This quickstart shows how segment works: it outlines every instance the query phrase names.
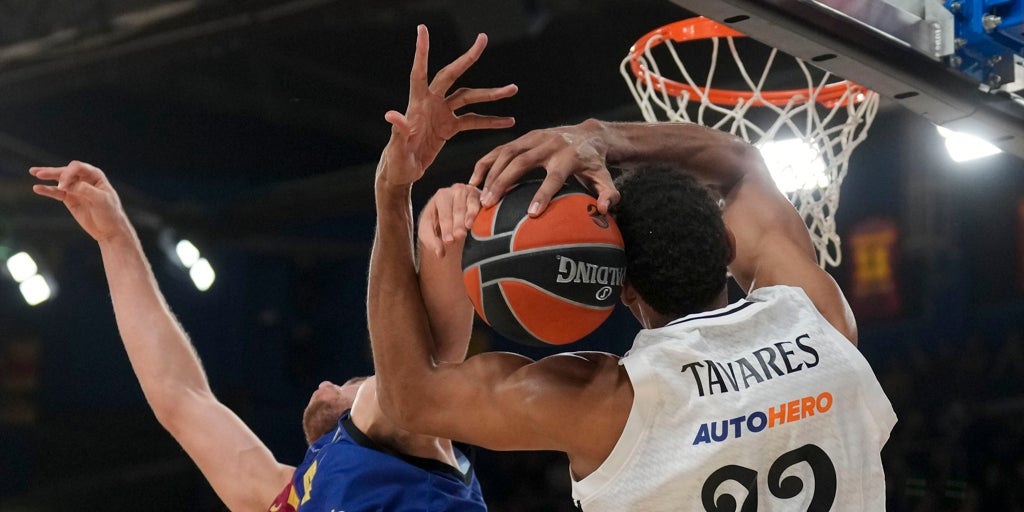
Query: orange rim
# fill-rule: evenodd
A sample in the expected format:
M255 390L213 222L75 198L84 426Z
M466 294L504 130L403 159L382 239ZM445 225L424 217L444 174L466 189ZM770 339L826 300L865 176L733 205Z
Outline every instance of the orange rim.
M723 37L747 37L743 33L704 17L696 17L665 25L642 36L630 49L630 66L633 74L639 79L650 83L655 89L680 98L686 93L705 97L713 104L734 106L741 102L762 106L769 104L777 106L785 106L796 96L803 95L809 99L815 89L807 88L761 91L757 98L752 91L694 87L687 84L665 78L648 70L641 65L641 59L650 44L652 48L669 40L679 43ZM848 80L843 80L822 86L815 100L828 108L853 102L859 102L869 90Z

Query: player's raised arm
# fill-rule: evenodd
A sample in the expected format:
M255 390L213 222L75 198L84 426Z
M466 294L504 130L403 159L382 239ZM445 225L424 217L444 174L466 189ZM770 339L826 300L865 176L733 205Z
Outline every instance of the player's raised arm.
M471 113L459 115L456 111L467 105L506 98L518 92L514 85L493 89L462 88L448 94L455 82L481 55L486 45L487 37L481 34L468 51L438 72L432 80L428 77L429 34L425 26L418 26L416 50L410 76L409 102L405 114L390 110L385 117L392 125L392 134L379 162L375 186L378 221L369 274L368 299L368 322L378 377L379 398L386 413L399 416L403 414L398 404L415 388L414 369L434 363L434 358L461 361L464 356L472 317L461 314L443 319L439 311L434 325L446 338L435 346L428 321L415 264L413 241L413 218L410 200L411 184L420 178L448 139L463 130L510 127L514 122L513 118L483 116ZM427 250L431 254L424 259L424 280L456 273L453 257L443 261L445 240L439 240ZM427 292L427 302L441 307L458 306L459 295L450 293L447 288L432 287ZM433 272L435 266L440 268L441 275Z
M576 176L614 204L618 197L611 183L608 167L627 169L648 166L670 167L691 173L718 193L724 202L724 221L735 239L735 256L728 269L745 291L769 285L783 284L802 287L826 318L856 344L856 326L848 304L834 280L818 266L807 228L793 206L776 187L757 149L736 136L691 123L616 123L588 120L581 124L534 131L491 151L477 163L471 183L480 183L483 189L482 200L485 206L492 204L525 173L537 167L544 167L548 174L545 184L534 198L534 215L544 210L555 189L570 176Z
M418 224L419 266L419 283L435 346L434 351L435 360L443 362L459 362L465 358L473 326L474 310L463 286L459 285L462 281L461 255L467 231L467 225L479 210L479 190L466 185L456 185L437 192L421 212ZM442 229L454 234L447 242L441 237ZM459 221L461 228L451 225Z
M413 243L413 219L410 198L411 184L425 172L422 163L432 161L444 141L416 141L410 134L438 132L419 123L443 122L452 114L440 108L430 110L438 115L418 115L420 105L443 100L444 88L433 87L444 72L466 59L465 55L438 74L429 87L425 85L426 33L421 27L412 79L409 111L400 118L411 122L394 124L392 137L380 160L375 187L378 222L370 264L368 294L368 318L378 380L378 396L383 409L409 430L465 441L497 449L554 449L575 453L577 444L589 450L611 450L607 443L590 442L591 433L605 430L599 417L624 418L626 414L608 414L609 402L621 383L615 358L601 355L576 355L551 358L535 363L526 357L505 353L491 353L473 357L463 363L444 363L434 352L435 346L416 271ZM598 418L591 431L583 432L570 428L586 411ZM444 293L463 294L461 280L451 280ZM453 238L437 248L436 255L449 250L454 257ZM468 324L445 331L449 335L466 336ZM480 39L468 53L474 61L482 48ZM595 461L602 460L603 455L586 458ZM447 340L440 340L436 346L447 346Z
M123 210L116 192L100 169L82 162L72 162L65 167L35 167L30 172L39 179L47 182L57 181L56 185L37 184L33 187L36 193L62 202L85 231L98 242L111 294L115 316L124 347L147 400L159 421L181 445L198 466L219 496L232 511L265 512L277 493L289 480L294 468L278 463L269 450L237 416L214 397L194 349L163 298L135 231Z

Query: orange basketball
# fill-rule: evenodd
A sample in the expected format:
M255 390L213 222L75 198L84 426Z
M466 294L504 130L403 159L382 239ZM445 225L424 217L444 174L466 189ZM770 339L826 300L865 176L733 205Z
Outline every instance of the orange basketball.
M625 259L622 237L612 217L598 213L596 199L574 179L562 187L540 216L531 219L526 213L541 180L521 182L506 194L499 203L480 212L466 241L462 259L464 284L478 315L501 335L521 343L562 345L577 341L592 332L608 318L618 300L625 273Z

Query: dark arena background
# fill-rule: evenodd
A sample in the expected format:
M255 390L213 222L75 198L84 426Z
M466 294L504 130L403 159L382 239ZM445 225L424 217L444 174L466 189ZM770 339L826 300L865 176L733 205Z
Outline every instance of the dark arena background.
M481 110L518 119L509 131L461 134L450 142L413 196L420 207L436 187L467 179L476 160L491 148L529 130L594 117L609 120L643 119L617 68L635 39L654 28L695 14L668 0L381 0L370 2L315 0L0 0L0 258L28 252L51 287L49 299L30 307L8 269L0 270L0 512L75 510L219 511L225 509L190 460L156 421L145 402L119 341L98 250L60 205L32 194L28 167L84 160L105 169L138 230L167 300L194 342L217 396L240 415L283 463L298 464L305 449L299 418L318 382L372 373L365 318L366 271L374 225L372 179L378 156L390 134L383 112L404 109L417 23L431 29L431 72L468 48L477 32L488 32L491 45L461 83L482 87L518 83L519 95ZM890 511L1024 510L1024 270L1024 174L1019 147L977 160L954 162L928 116L886 97L865 142L853 153L837 216L844 263L830 270L851 299L861 327L860 344L900 417L883 454ZM491 511L572 511L567 464L561 454L477 451L478 472ZM596 334L561 349L625 352L639 326L621 306ZM179 239L191 240L216 273L211 287L200 292L174 254ZM556 351L508 343L480 324L470 350L515 350L539 357Z

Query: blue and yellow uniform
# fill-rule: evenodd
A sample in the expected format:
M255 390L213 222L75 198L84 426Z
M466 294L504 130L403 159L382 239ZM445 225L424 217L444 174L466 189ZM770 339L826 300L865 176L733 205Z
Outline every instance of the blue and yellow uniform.
M310 445L303 462L297 467L292 480L270 507L270 512L360 512L364 511L471 512L487 511L480 488L469 459L456 448L460 470L437 460L405 455L378 445L356 427L347 411L339 420L338 427Z

